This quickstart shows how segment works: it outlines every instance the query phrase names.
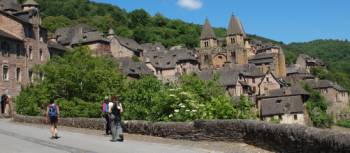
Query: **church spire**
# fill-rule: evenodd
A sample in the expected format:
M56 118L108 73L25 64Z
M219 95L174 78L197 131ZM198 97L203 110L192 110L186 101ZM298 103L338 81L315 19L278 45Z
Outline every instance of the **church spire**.
M202 40L207 39L216 39L216 36L212 28L208 19L209 18L206 18L205 23L202 30L201 37Z
M243 27L240 21L236 16L232 14L229 24L227 31L227 36L238 35L243 35L241 36L246 37L246 35Z

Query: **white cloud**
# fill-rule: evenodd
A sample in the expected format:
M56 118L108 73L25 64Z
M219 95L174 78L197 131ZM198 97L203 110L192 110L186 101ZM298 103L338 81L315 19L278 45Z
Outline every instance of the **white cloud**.
M177 4L178 2L178 6L179 5L184 8L190 10L194 10L199 9L203 6L203 2L202 4L201 0L178 0Z

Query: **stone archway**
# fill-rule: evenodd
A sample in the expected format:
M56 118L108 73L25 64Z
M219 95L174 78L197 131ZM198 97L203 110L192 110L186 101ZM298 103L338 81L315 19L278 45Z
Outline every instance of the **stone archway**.
M217 68L222 68L227 61L227 57L226 56L222 54L217 54L219 55L215 55L212 61L214 67Z

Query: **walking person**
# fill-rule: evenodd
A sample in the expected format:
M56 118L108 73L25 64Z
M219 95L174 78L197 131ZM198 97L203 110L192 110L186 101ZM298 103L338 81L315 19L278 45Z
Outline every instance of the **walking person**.
M119 102L118 97L114 96L113 96L112 100L112 104L109 111L110 113L111 124L112 138L111 142L115 142L118 141L122 142L124 139L123 133L121 125L121 113L123 112L123 108L121 103Z
M108 96L105 96L104 101L103 99L102 106L103 118L104 118L106 122L105 123L105 134L107 135L111 134L111 129L109 113L109 105L110 101Z
M59 138L58 135L57 125L60 113L59 106L56 104L55 103L54 99L52 99L47 107L46 115L47 119L47 122L49 122L51 126L51 135L52 133L51 139L57 139Z

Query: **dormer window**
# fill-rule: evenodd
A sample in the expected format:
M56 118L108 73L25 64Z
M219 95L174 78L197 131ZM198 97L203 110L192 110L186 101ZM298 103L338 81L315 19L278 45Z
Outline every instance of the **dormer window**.
M279 104L283 101L281 100L277 100L276 103Z

